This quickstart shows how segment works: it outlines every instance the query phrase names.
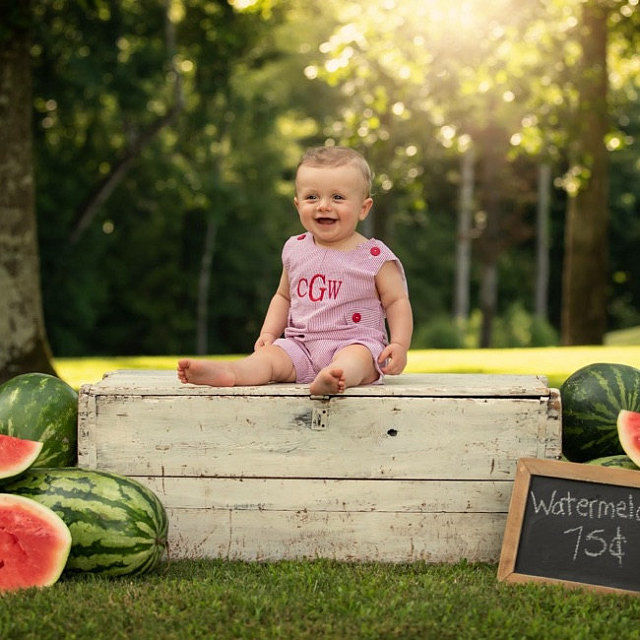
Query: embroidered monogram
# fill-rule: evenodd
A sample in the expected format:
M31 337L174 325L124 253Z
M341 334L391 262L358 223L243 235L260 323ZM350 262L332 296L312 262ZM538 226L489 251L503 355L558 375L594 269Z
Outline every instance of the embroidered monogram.
M312 302L320 302L324 300L326 293L329 299L337 299L343 281L339 280L326 279L325 274L314 274L311 278L301 277L298 281L295 290L300 298L308 297Z

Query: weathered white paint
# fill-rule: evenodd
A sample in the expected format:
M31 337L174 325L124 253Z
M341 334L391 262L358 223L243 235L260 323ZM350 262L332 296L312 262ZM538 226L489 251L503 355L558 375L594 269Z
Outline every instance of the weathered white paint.
M137 480L146 485L160 497L167 508L176 509L226 510L342 512L432 513L447 512L473 513L482 512L504 513L507 509L513 481L505 480L481 482L458 480L446 481L400 480L396 481L380 480L256 479L138 476Z
M438 373L434 374L406 374L386 377L384 385L367 385L348 389L341 397L360 396L380 396L453 397L533 397L550 395L545 376L498 374L460 374ZM289 384L273 384L249 387L211 387L204 385L180 384L174 370L120 370L107 373L99 383L83 386L84 392L96 395L152 395L221 396L225 395L309 396L309 385Z
M464 514L452 513L421 514L365 512L322 512L300 511L269 512L245 510L212 510L168 509L171 525L169 540L171 557L217 557L235 560L270 560L312 558L326 558L347 561L411 562L421 560L429 562L454 562L464 558L473 561L494 561L498 558L507 514L485 513Z
M394 561L497 560L518 457L557 457L560 453L560 396L540 377L443 374L390 377L389 384L351 389L341 396L313 399L304 385L278 385L224 389L179 384L174 372L128 371L110 373L99 383L81 388L79 410L79 464L134 476L156 492L167 508L171 523L170 539L174 556L211 556L252 560L302 557Z

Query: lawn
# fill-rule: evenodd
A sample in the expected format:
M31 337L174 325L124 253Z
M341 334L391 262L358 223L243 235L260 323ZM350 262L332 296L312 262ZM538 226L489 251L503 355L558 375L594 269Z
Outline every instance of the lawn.
M449 350L415 350L410 352L406 371L412 373L424 372L509 373L545 375L552 386L558 386L574 371L587 364L595 362L618 362L640 367L640 346L611 346L592 347L557 347L522 349L501 349L473 350L469 349ZM117 369L175 369L178 356L138 356L103 358L97 357L72 359L66 358L55 359L55 365L60 376L77 389L82 384L98 382L106 372Z
M567 591L559 587L533 585L515 586L496 582L494 566L485 564L424 565L343 564L329 561L262 563L211 561L182 561L165 565L162 570L144 578L107 580L89 576L64 578L50 589L3 595L0 599L0 637L4 640L97 640L286 639L424 639L450 640L526 639L616 640L639 637L640 600L631 596L607 595L584 591Z
M157 572L138 578L106 579L89 575L65 576L52 588L0 595L0 640L116 639L155 640L296 638L431 639L613 639L640 638L640 599L631 596L607 595L584 590L570 591L556 585L511 585L497 582L495 564L424 564L339 563L325 560L248 563L216 560L166 561ZM603 347L496 350L411 351L408 372L469 372L542 374L556 387L574 370L591 362L620 362L640 367L640 347ZM123 368L175 369L176 357L57 359L58 373L75 387L99 380L106 371Z

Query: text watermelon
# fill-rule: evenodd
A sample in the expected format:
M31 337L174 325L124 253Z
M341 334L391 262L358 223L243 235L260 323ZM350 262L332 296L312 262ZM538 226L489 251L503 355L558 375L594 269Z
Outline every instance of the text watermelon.
M76 391L57 377L38 373L30 373L17 376L0 386L0 434L42 442L43 447L34 467L63 467L75 465L77 457L77 430L78 396Z
M112 576L142 573L153 569L163 556L166 547L168 522L164 508L155 494L135 480L109 472L76 468L56 469L36 469L32 468L15 480L3 485L3 490L31 498L50 508L62 518L71 531L72 545L66 569L72 571L86 571Z
M16 495L0 494L0 591L13 590L23 588L48 586L56 582L63 570L68 557L71 545L71 534L64 522L52 510L33 500Z
M618 439L617 426L618 413L622 410L640 411L640 370L624 364L608 363L596 363L585 366L574 373L563 383L560 390L562 402L562 446L564 455L571 461L582 462L601 457L625 454Z

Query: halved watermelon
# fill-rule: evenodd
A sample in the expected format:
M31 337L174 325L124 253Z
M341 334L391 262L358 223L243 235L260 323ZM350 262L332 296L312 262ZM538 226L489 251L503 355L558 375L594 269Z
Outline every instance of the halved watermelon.
M43 447L43 443L0 434L0 479L13 477L21 473L30 467L34 463Z
M636 465L640 466L640 413L627 410L621 410L618 415L617 424L618 436L623 449L627 455Z
M10 494L0 494L0 591L13 590L23 588L48 586L56 582L65 566L71 546L71 533L60 517L47 507L29 498Z

